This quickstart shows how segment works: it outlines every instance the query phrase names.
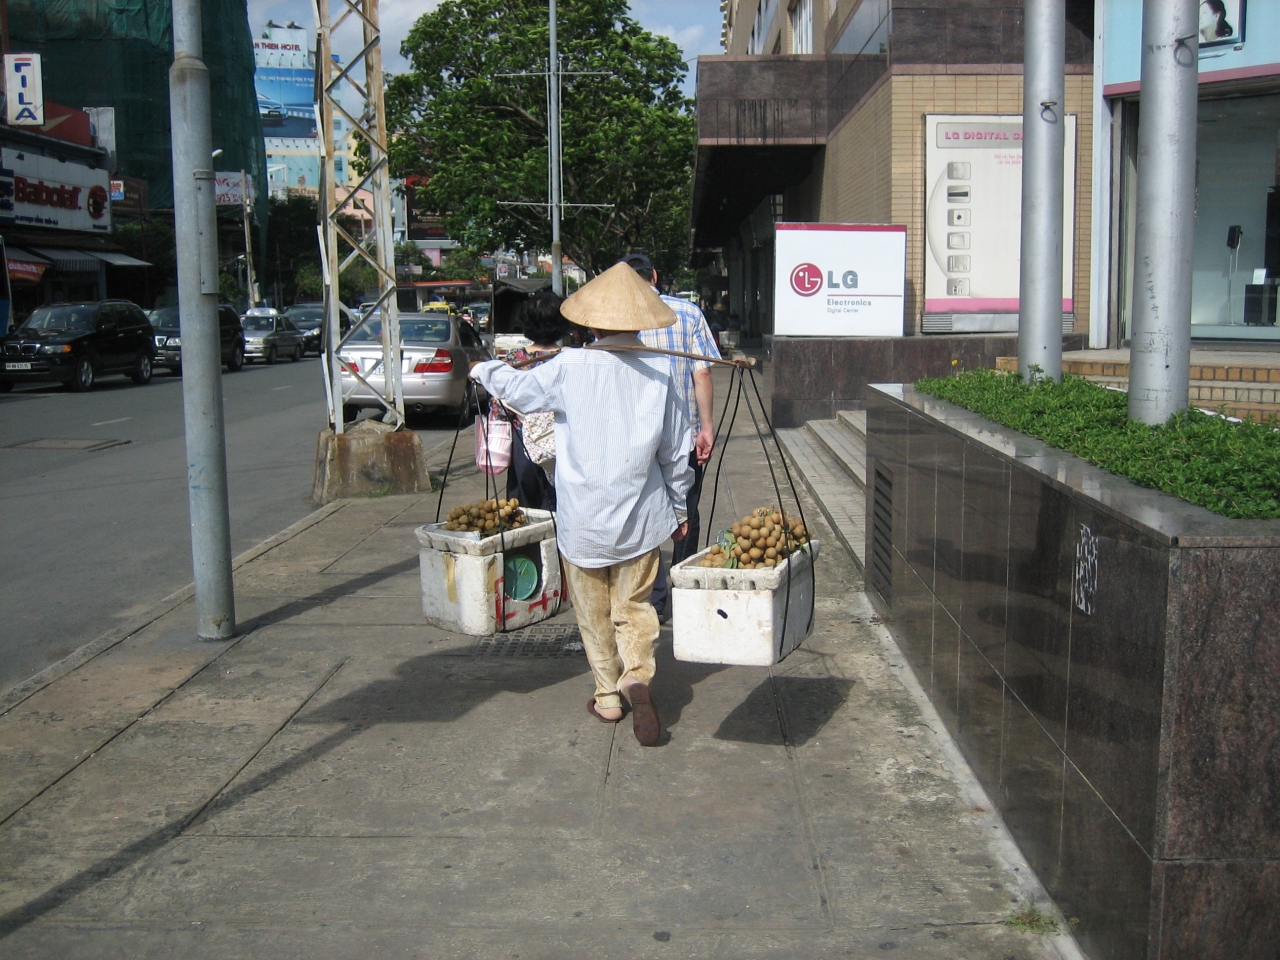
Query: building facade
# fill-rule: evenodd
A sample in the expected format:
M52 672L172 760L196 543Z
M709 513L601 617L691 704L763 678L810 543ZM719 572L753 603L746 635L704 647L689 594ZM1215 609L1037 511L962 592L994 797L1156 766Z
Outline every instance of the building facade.
M929 126L975 118L1020 130L1022 103L1022 3L957 0L750 0L732 0L726 5L725 56L700 58L698 77L699 145L694 200L694 245L704 263L718 259L727 275L728 307L740 317L747 336L767 336L773 331L773 223L784 220L905 225L908 231L905 335L951 332L1016 330L1017 220L996 228L995 219L1020 197L1020 172L1013 168L989 187L991 232L1004 240L992 256L1001 262L1004 295L1012 274L1012 295L986 297L973 311L951 311L944 291L934 291L927 273L929 200L935 184L926 142ZM1066 110L1071 116L1068 165L1075 168L1066 218L1072 250L1067 262L1066 330L1088 331L1091 317L1089 271L1092 197L1093 3L1069 3ZM975 196L975 218L984 213ZM974 324L968 312L985 317Z
M1280 0L1224 0L1219 4L1201 3L1199 66L1198 168L1192 291L1192 337L1198 340L1280 341L1277 323L1277 289L1280 285ZM1098 234L1094 249L1099 296L1107 299L1094 340L1100 346L1120 346L1128 341L1132 313L1138 129L1140 120L1141 0L1105 0L1104 25L1097 55L1100 76L1098 140L1100 162Z

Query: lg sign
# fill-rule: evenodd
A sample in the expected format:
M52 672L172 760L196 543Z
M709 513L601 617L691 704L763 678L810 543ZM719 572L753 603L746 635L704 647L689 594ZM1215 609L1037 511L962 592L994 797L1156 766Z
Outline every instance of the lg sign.
M823 271L813 263L803 263L794 268L790 277L790 284L795 293L804 297L811 297L823 288ZM835 271L827 271L826 280L826 288L834 290L842 289L853 290L858 288L858 274L852 270L845 270L838 280L835 275Z

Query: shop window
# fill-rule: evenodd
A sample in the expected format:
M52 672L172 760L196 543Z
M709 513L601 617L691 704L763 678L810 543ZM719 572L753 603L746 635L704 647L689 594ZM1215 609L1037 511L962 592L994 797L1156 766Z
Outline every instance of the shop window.
M1196 196L1192 266L1192 336L1203 339L1280 339L1277 323L1277 294L1280 289L1280 94L1201 100L1198 113ZM1123 342L1131 336L1135 274L1138 114L1137 103L1124 104L1121 141L1115 158L1120 186L1115 237L1119 275L1114 292L1117 299L1118 339Z

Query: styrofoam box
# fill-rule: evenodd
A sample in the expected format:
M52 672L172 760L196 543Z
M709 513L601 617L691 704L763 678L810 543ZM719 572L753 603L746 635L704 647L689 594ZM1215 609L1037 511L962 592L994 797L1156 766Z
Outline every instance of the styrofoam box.
M429 624L453 632L482 636L521 628L549 619L569 603L562 579L554 525L548 511L526 510L530 523L515 530L482 538L475 534L443 530L443 523L420 526L415 532L420 545L420 568L424 615ZM532 552L539 566L539 583L534 595L524 602L503 596L505 547L507 551L533 546Z
M700 552L670 569L674 654L677 660L706 663L765 666L780 662L808 636L812 628L814 593L813 562L819 551L819 542L811 539L808 552L798 551L777 567L760 569L703 568L698 565L709 551Z

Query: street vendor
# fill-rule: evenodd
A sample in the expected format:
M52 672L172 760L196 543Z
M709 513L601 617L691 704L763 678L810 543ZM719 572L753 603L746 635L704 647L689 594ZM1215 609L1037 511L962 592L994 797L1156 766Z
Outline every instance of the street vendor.
M561 311L572 322L592 330L598 339L593 349L568 350L530 370L517 370L498 360L476 364L471 373L489 393L527 412L546 411L555 414L557 535L568 585L595 683L595 694L586 707L600 721L614 724L622 718L624 701L631 707L635 737L643 746L657 745L661 725L650 694L660 622L649 600L659 563L659 548L669 537L681 541L687 532L686 500L694 479L689 457L693 439L683 393L673 379L673 365L668 357L646 352L636 332L670 326L677 321L672 309L626 264L621 262L592 280L564 302ZM609 346L630 349L611 353Z

